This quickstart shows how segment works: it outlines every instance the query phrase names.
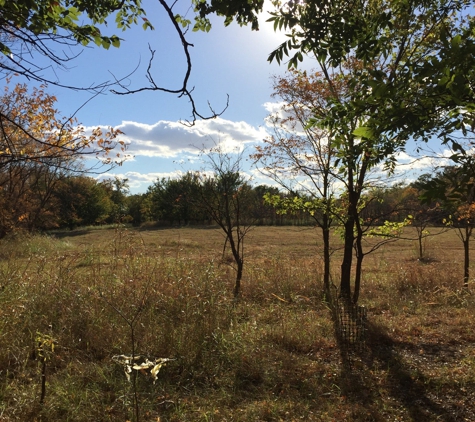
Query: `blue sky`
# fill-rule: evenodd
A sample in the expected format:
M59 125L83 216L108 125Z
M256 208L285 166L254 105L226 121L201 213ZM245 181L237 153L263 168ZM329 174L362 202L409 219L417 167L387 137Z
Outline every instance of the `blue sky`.
M125 132L121 138L129 143L128 152L132 157L121 166L102 176L128 178L131 193L142 193L159 177L172 177L186 170L199 170L203 167L198 158L199 148L221 142L230 146L245 147L252 152L252 145L262 141L266 134L265 119L273 108L271 75L283 75L287 65L268 64L267 55L284 40L285 36L273 32L272 24L264 22L269 17L263 14L260 31L251 31L250 27L224 26L220 18L213 18L213 27L209 33L187 33L187 39L195 46L189 49L192 57L192 71L189 87L194 87L193 95L200 113L209 114L208 101L217 112L223 108L229 94L229 107L221 117L211 120L199 121L191 128L180 122L191 118L191 109L187 99L172 94L157 92L143 92L131 95L116 95L109 92L93 97L89 93L49 86L48 92L58 97L57 107L64 117L76 113L77 120L87 128L112 126ZM156 83L167 88L180 88L187 64L177 35L157 1L145 0L143 6L156 30L143 30L141 25L118 34L123 40L120 48L101 49L95 46L68 53L80 55L68 64L68 69L48 68L43 74L64 84L84 87L119 79L131 89L147 86L146 71L150 56L149 47L156 51L152 71ZM272 183L258 172L254 171L254 183ZM308 57L301 68L309 70L315 68L315 62ZM178 12L185 13L187 9L179 10L180 5L189 8L190 0L183 0L177 4ZM118 33L112 24L105 32Z
M93 98L90 93L69 90L50 85L47 91L58 98L57 107L64 117L75 113L79 122L87 128L102 126L112 126L125 132L121 138L129 142L128 153L134 157L102 177L118 176L128 178L132 193L144 192L157 178L171 176L188 169L199 170L202 165L197 161L198 149L217 141L243 146L259 142L265 137L264 119L270 113L265 104L271 102L271 76L284 73L286 67L267 63L267 55L284 40L283 34L276 34L263 15L260 32L251 31L250 27L224 26L221 18L213 18L213 27L209 33L189 32L186 38L195 46L189 49L192 57L192 71L189 87L194 87L193 96L200 113L209 115L208 101L216 112L224 108L229 94L229 106L222 116L214 120L199 121L191 128L180 122L191 118L191 108L188 100L169 93L147 92L121 96L106 92ZM177 88L181 86L186 67L185 57L177 35L156 1L145 0L143 6L156 30L143 30L140 25L120 33L112 25L103 32L116 33L123 39L120 47L107 50L94 46L68 53L80 55L67 65L68 69L52 68L44 70L44 75L63 84L83 87L123 78L123 83L133 89L149 85L145 77L150 56L149 47L156 51L152 71L156 83L167 88ZM181 3L189 7L190 2L186 0ZM310 58L308 68L312 68Z

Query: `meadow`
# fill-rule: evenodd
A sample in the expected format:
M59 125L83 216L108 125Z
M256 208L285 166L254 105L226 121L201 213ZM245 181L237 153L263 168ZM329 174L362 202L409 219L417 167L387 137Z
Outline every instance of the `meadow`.
M48 236L14 236L0 241L0 421L332 421L475 421L475 296L463 289L463 246L453 230L425 240L426 259L418 261L416 241L403 240L385 245L365 258L360 304L368 310L367 328L364 345L352 354L352 365L347 366L337 335L331 307L322 295L321 241L317 229L293 227L255 227L246 237L244 274L241 300L234 302L232 292L234 276L227 253L223 254L223 236L215 227L136 230L120 227L52 233ZM337 284L340 250L333 253L333 282ZM409 227L405 237L415 237ZM141 355L134 363L126 358ZM171 359L160 367L160 358Z

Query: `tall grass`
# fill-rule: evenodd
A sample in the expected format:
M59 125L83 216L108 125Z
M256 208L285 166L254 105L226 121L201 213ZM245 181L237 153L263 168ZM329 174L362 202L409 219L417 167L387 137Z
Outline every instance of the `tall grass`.
M90 258L91 251L64 253L56 248L53 239L47 255L43 249L34 250L27 261L10 259L1 263L1 294L0 327L3 346L0 351L0 369L8 381L2 388L2 414L13 420L60 420L66 416L71 420L107 420L107 413L129 416L130 411L123 371L110 359L116 354L131 354L133 347L137 353L151 358L172 357L177 360L170 372L171 382L175 386L186 381L190 385L203 383L222 368L220 333L230 328L232 304L227 297L226 285L212 263L201 264L187 259L176 260L148 255L139 240L117 233L107 250ZM54 346L47 363L47 389L44 407L38 408L39 388L38 336L54 338ZM144 399L152 394L152 381L142 376L143 402L154 402ZM130 328L125 321L136 316L135 345L131 343Z
M167 239L164 244L177 250L150 249L138 232L119 229L104 236L102 244L75 246L64 240L42 237L10 239L0 244L0 421L211 421L259 421L300 420L317 421L410 420L416 412L399 393L399 385L390 377L410 377L415 393L423 386L428 396L452 397L462 385L467 393L458 396L466 418L472 406L468 393L475 384L474 355L469 353L457 365L447 358L445 364L419 367L415 358L445 336L442 346L444 353L456 344L455 356L469 350L475 339L468 326L475 313L473 297L458 290L459 281L449 267L433 264L382 262L365 274L364 296L374 328L372 333L392 355L385 354L370 341L358 374L347 374L342 368L330 313L321 297L322 282L321 263L310 257L266 256L248 260L242 300L236 304L232 299L233 273L212 256L196 255L196 241L180 240L177 245ZM112 356L136 354L148 359L171 358L154 383L149 371L135 371L136 381L127 381L123 368ZM447 414L433 406L427 419ZM459 387L453 385L453 376L462 368ZM41 380L44 367L45 380L43 404ZM406 355L409 343L420 348ZM450 409L460 409L449 399Z

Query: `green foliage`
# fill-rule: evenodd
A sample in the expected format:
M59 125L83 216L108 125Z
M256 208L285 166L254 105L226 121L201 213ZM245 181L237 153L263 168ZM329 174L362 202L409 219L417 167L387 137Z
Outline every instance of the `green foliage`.
M310 198L303 196L296 195L294 196L283 196L270 193L265 193L264 198L265 202L275 207L278 214L286 214L288 213L293 214L302 211L306 212L311 216L316 216L325 213L327 214L329 209L332 216L336 215L341 211L338 207L337 203L333 198L329 198L329 200L318 198Z
M396 238L400 236L403 232L404 227L410 226L412 220L411 216L409 216L401 222L396 222L384 221L383 225L380 225L376 227L371 228L366 234L367 237L375 237L392 238Z
M147 199L146 194L136 194L127 196L126 201L126 205L128 210L128 214L131 223L135 226L139 226L144 222L148 221L149 217L147 210Z
M201 222L206 218L199 206L199 192L200 182L198 177L195 173L187 172L178 179L164 178L157 180L153 185L149 187L146 195L149 208L149 218L159 222L166 222L173 225L175 223L188 225L191 222Z
M263 10L264 0L196 0L192 0L192 4L193 4L197 13L195 28L204 28L208 32L209 23L208 16L212 14L225 17L225 25L227 26L235 20L240 26L250 23L253 30L259 30L258 19L258 14Z
M149 221L155 221L161 224L169 225L180 224L211 224L216 223L213 214L220 222L224 217L226 204L225 200L230 194L231 202L238 198L241 202L239 211L246 221L255 221L261 224L273 224L276 220L276 215L274 209L264 202L263 197L266 192L278 193L278 190L264 185L253 187L247 182L243 183L242 177L237 173L232 173L218 177L206 177L197 173L187 172L177 179L163 178L158 180L148 188L147 193L142 198L130 198L129 211L134 220ZM233 219L236 209L233 205L230 209ZM224 193L229 191L229 195Z
M71 229L81 225L93 225L107 222L113 211L114 204L109 195L109 193L105 187L92 178L82 176L77 177L69 177L61 181L55 193L55 197L58 202L58 215L60 227L68 227Z
M475 199L473 195L475 185L473 172L469 166L451 166L447 167L441 171L427 177L420 179L417 185L421 191L420 199L425 203L436 200L441 202L446 209L450 211L455 211L458 206L465 202L471 202Z
M398 144L403 145L410 137L426 141L437 133L443 142L458 144L453 135L454 131L465 131L465 124L471 125L474 106L473 78L475 42L473 35L473 21L470 17L472 4L463 0L449 1L408 2L404 0L388 1L375 0L361 3L327 0L313 0L302 2L274 2L276 9L269 20L274 23L274 29L286 32L289 38L269 55L269 60L280 63L288 57L288 67L296 67L304 55L314 56L320 64L329 68L346 67L349 61L357 59L363 65L352 77L353 98L342 107L335 102L324 124L342 125L341 116L358 116L362 121L350 131L357 137L378 143L383 157L388 157ZM388 136L387 141L382 141L383 134Z
M64 32L83 45L87 45L92 42L107 49L111 46L120 47L120 38L115 35L110 36L102 35L98 25L107 25L107 19L110 15L115 14L116 28L124 30L137 24L139 19L142 19L144 28L154 29L150 22L144 17L145 13L140 0L128 0L121 2L105 0L96 1L82 0L75 0L69 1L61 0L57 1L53 0L25 0L15 1L1 0L0 5L0 12L2 16L2 27L16 28L30 32L35 35L48 33L56 35ZM0 41L0 48L4 54L10 54L10 48Z

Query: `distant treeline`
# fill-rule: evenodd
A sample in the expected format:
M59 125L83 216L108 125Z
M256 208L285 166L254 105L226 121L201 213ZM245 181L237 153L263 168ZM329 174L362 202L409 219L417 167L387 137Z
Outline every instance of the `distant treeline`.
M127 181L118 178L100 181L84 175L70 176L60 176L56 173L50 173L44 169L34 172L31 168L28 174L19 174L16 178L9 174L4 176L0 183L0 238L17 229L32 231L58 229L117 223L127 223L137 226L148 223L166 226L201 225L212 224L212 219L203 208L203 191L200 187L204 180L197 174L189 172L176 179L162 178L153 183L144 194L129 194ZM434 204L422 204L419 199L418 183L408 184L401 183L392 187L372 189L368 192L362 218L377 226L385 221L402 221L409 216L436 224L441 223L447 216ZM263 185L252 186L245 182L238 188L246 192L246 205L243 211L243 217L246 222L256 225L313 225L318 216L302 210L283 213L266 202L264 198L266 194L290 198L305 196L298 192L282 192L275 187Z

